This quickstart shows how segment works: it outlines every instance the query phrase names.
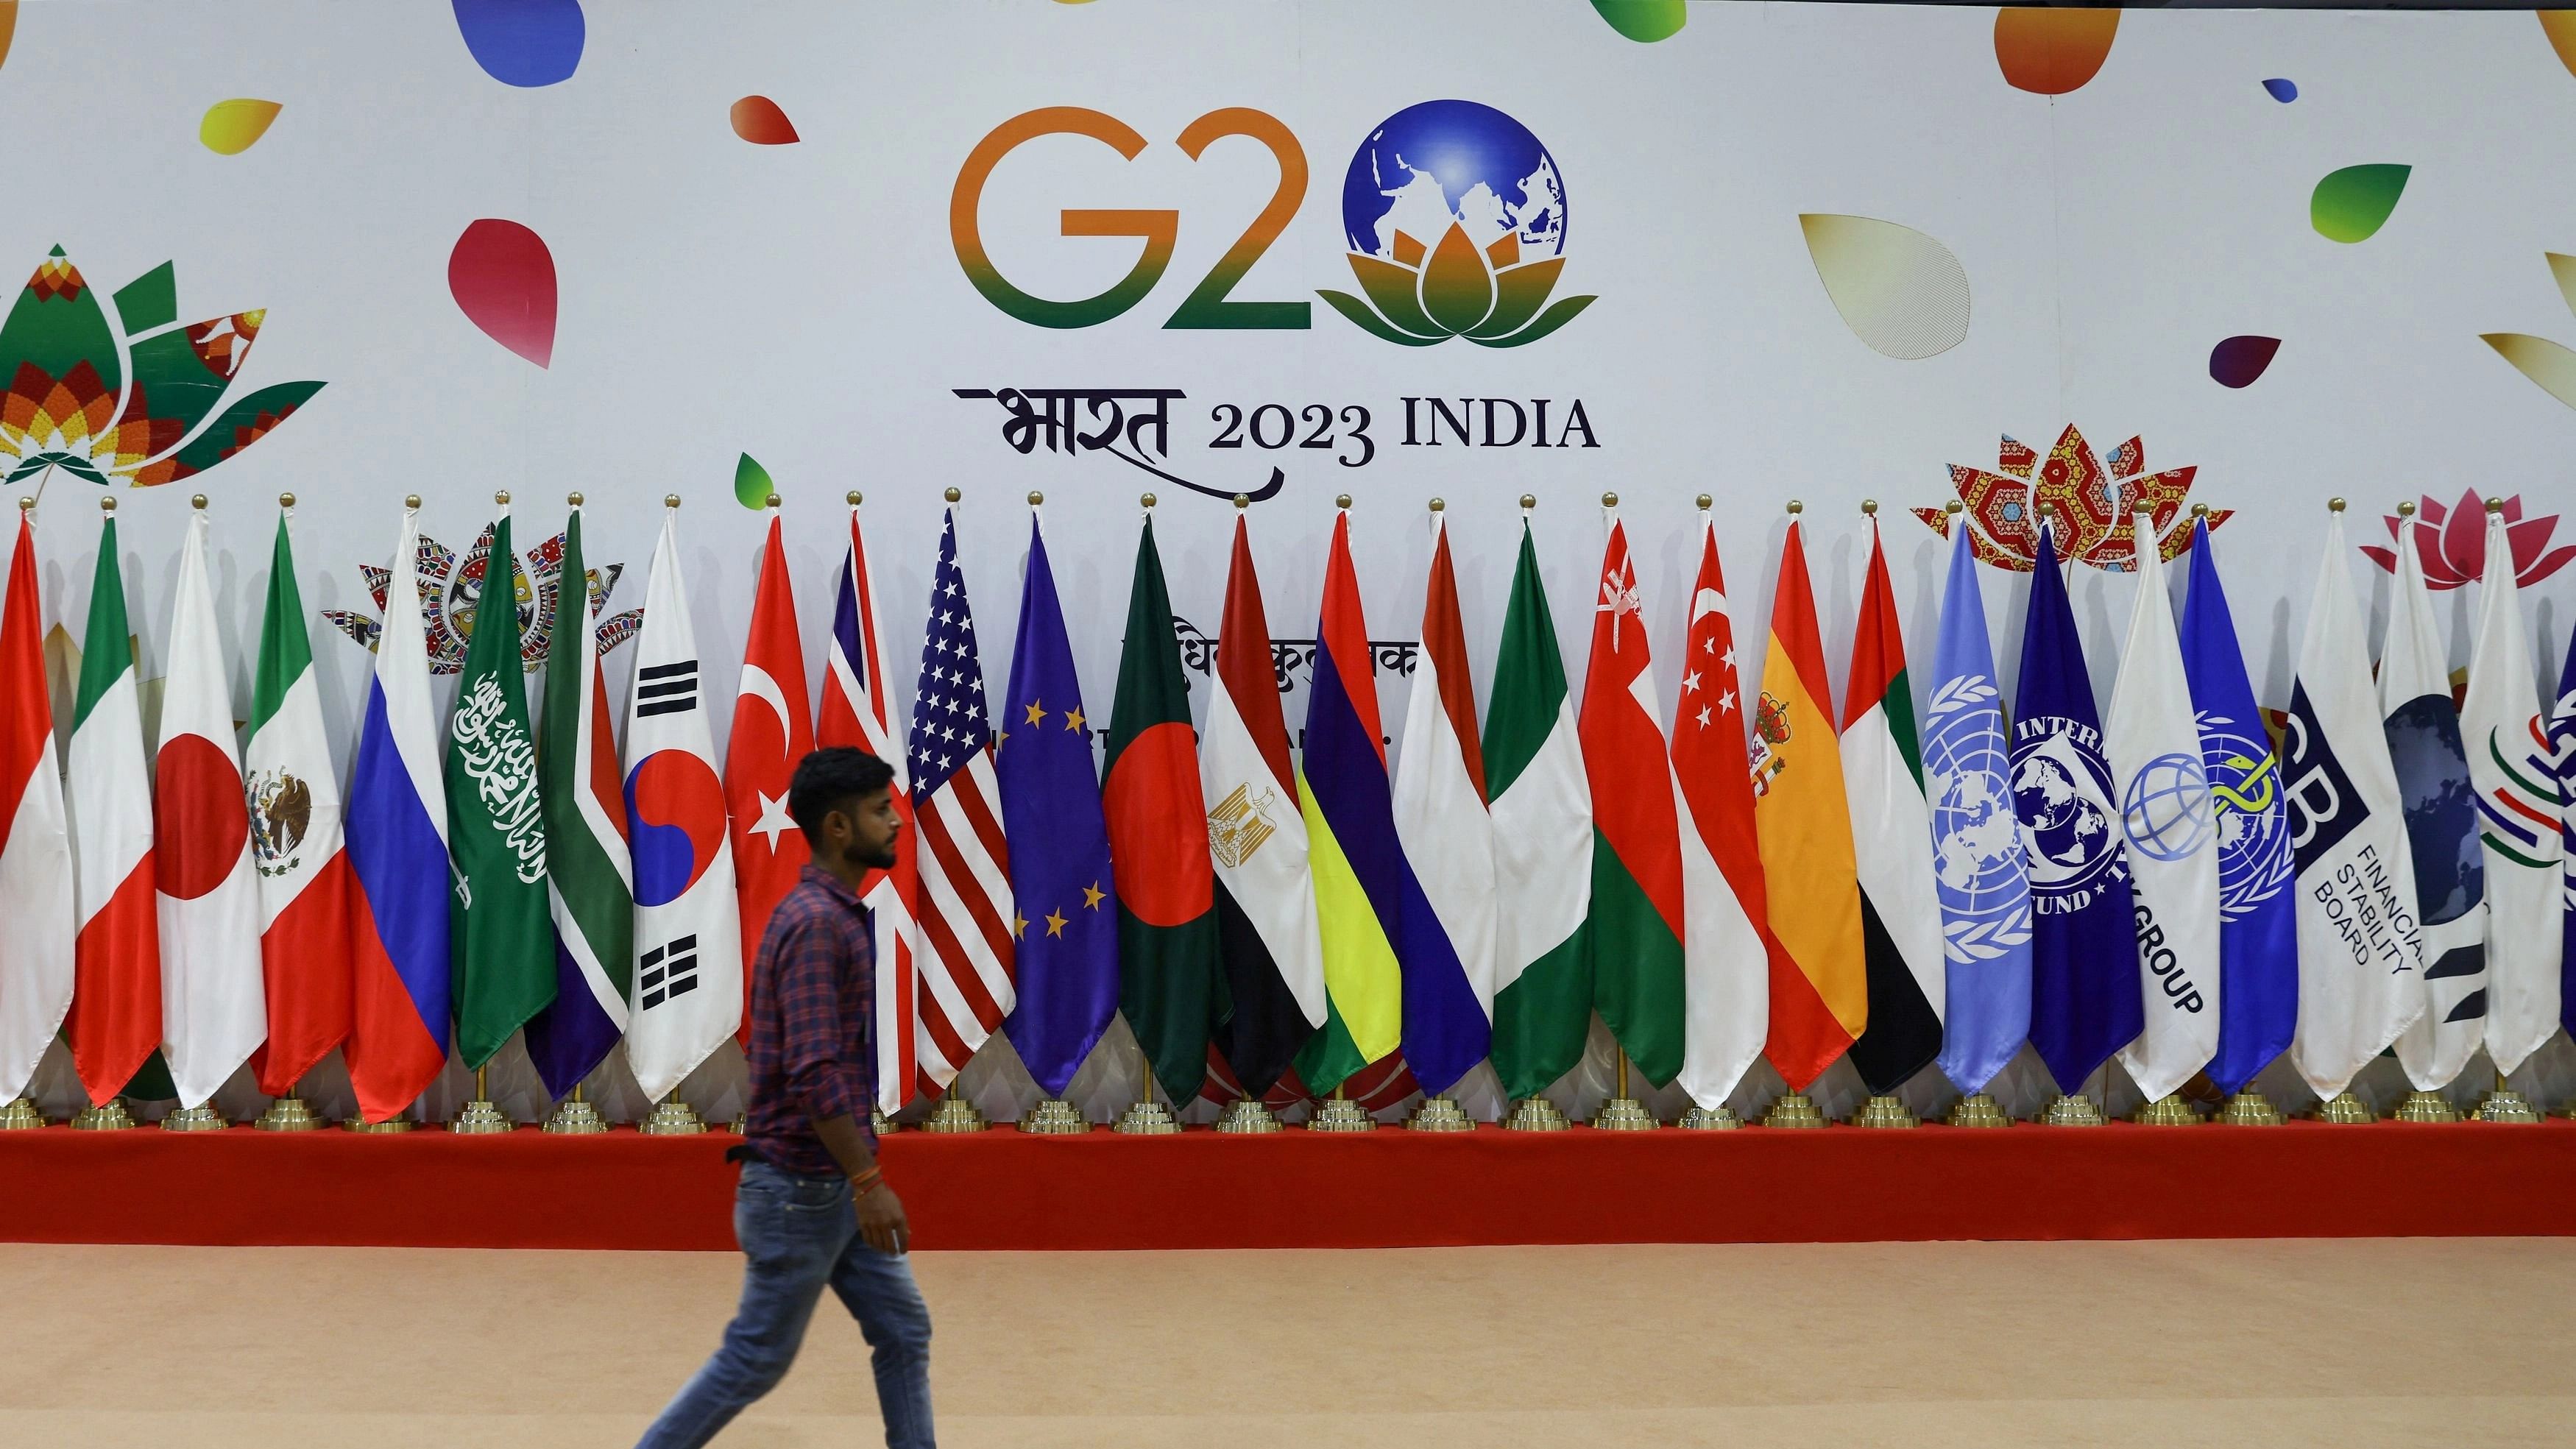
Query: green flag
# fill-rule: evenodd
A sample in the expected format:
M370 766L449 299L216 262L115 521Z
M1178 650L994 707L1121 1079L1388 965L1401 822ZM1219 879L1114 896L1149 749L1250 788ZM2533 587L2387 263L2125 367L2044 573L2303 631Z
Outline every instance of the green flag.
M507 507L495 527L487 581L466 654L444 770L454 893L450 903L457 1050L467 1068L481 1068L519 1027L552 1002L557 988L547 881L547 854L536 758L528 717L517 612L510 580L515 562Z

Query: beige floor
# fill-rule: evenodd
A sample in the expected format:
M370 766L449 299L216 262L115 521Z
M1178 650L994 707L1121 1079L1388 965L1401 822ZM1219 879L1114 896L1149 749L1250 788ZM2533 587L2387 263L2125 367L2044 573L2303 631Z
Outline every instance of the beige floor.
M2576 1241L2431 1241L1677 1247L1346 1252L922 1255L916 1262L937 1322L935 1387L944 1444L964 1449L1328 1446L1908 1446L2478 1446L2568 1444L2576 1420ZM713 1342L737 1286L730 1255L51 1247L0 1245L1 1445L72 1449L269 1449L274 1446L568 1449L627 1445ZM718 1442L733 1449L878 1443L863 1344L827 1299L796 1373Z

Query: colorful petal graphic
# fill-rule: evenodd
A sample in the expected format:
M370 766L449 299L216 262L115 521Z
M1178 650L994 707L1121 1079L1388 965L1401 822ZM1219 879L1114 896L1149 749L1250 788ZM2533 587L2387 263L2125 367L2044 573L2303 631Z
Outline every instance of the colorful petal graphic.
M448 279L453 298L471 322L501 345L542 368L549 367L557 315L557 285L554 264L544 240L526 226L512 221L487 218L474 221L459 238L449 258Z
M2262 81L2263 87L2275 101L2285 104L2295 101L2299 94L2297 86L2293 81L2283 78L2273 78Z
M777 491L774 483L764 467L746 452L739 456L734 483L735 497L745 507L756 511L765 510L769 499Z
M2576 409L2576 353L2558 343L2534 336L2512 333L2481 334L2482 339L2526 377L2566 405Z
M513 86L531 88L556 84L572 76L582 56L586 26L579 0L451 0L459 31L477 63L494 79Z
M1685 0L1592 0L1593 7L1614 30L1632 41L1651 43L1668 38L1682 29L1687 19Z
M2553 277L2571 311L2576 313L2576 257L2552 252L2544 254L2551 269Z
M260 139L281 110L281 103L260 99L240 98L221 101L208 109L201 120L200 141L210 150L223 155L238 155Z
M2280 347L2280 339L2256 335L2238 335L2223 339L2213 348L2208 365L2213 380L2230 389L2246 387L2263 375Z
M1895 223L1849 215L1801 214L1800 221L1813 260L1829 296L1848 327L1868 346L1889 357L1912 360L1935 356L1966 339L1970 315L1970 291L1964 268L1946 247L1926 235Z
M800 138L785 113L775 102L764 96L748 95L736 101L730 109L730 124L735 134L744 141L761 145L782 145L796 143Z
M0 63L5 63L14 37L14 30L19 7L18 0L0 0Z
M1997 12L1993 40L1999 67L2008 84L2026 91L2051 96L2069 93L2088 83L2099 72L2112 47L2121 14L2117 9L2006 8Z
M2544 9L2535 12L2547 39L2561 62L2572 74L2576 74L2576 12Z
M2389 163L2376 163L2345 167L2330 173L2316 184L2311 200L2311 224L2321 236L2350 245L2369 239L2384 225L2405 189L2412 166Z

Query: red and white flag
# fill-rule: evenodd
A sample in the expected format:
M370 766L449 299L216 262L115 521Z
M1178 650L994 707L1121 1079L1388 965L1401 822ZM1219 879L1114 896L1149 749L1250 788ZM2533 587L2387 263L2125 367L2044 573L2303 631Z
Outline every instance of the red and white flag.
M122 1093L161 1042L160 941L156 915L152 793L141 723L137 672L123 591L113 515L103 523L83 643L84 650L68 754L68 816L74 853L79 922L75 948L76 994L65 1026L78 1074L92 1104L103 1104Z
M43 633L32 530L23 510L0 616L0 830L0 919L8 923L0 932L0 1102L22 1096L44 1052L62 1025L73 995L76 918L73 869L41 642Z
M772 504L726 754L725 785L739 910L744 989L748 993L754 962L772 910L797 882L810 850L787 810L788 788L795 766L814 746L794 603L783 547L781 518ZM747 1040L750 1016L746 1010L740 1030Z
M903 825L893 867L868 874L860 895L872 913L876 952L877 1106L891 1114L910 1099L916 1073L915 1002L919 867L906 753L891 733L883 638L859 525L857 504L852 503L848 547L839 580L816 735L820 747L855 746L887 762L895 772L890 796Z

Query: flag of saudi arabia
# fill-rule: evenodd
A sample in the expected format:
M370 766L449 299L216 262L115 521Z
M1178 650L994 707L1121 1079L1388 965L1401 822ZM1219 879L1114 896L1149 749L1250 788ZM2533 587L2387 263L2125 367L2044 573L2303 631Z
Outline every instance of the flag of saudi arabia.
M1593 833L1592 809L1567 681L1526 518L1483 737L1492 820L1498 905L1492 1060L1509 1096L1533 1096L1569 1070L1581 1056L1587 1035L1593 989L1585 926L1591 903L1590 872L1570 864Z

